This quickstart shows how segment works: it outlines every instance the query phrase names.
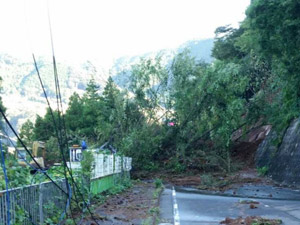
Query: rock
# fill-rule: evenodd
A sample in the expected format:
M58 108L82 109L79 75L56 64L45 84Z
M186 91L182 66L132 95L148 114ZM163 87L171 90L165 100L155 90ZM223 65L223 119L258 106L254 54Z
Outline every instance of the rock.
M300 185L300 118L299 118L292 121L292 122L285 132L285 134L283 130L278 136L275 131L271 131L264 141L260 144L257 150L255 159L257 167L265 167L269 168L267 174L271 176L275 181L280 182L287 184L294 185ZM277 139L282 136L283 136L281 144ZM278 147L276 143L280 143Z
M257 167L265 167L263 166L269 167L270 163L271 163L272 159L275 154L277 150L277 146L274 143L278 136L275 131L271 131L266 137L264 141L260 144L256 152L255 159L255 163Z

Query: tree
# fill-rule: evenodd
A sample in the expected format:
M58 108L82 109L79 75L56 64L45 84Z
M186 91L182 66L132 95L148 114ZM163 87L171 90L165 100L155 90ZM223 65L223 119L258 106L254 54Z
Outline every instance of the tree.
M89 138L90 142L95 142L98 140L97 131L96 132L97 126L97 121L101 111L103 108L103 101L99 94L98 95L99 87L96 83L94 79L90 80L87 86L86 91L83 96L82 101L82 126L80 129L79 133L81 136Z
M70 98L69 101L68 108L66 111L65 120L66 118L66 124L68 129L73 132L78 132L84 126L83 119L83 102L79 95L75 92Z
M271 69L272 75L269 80L267 88L270 94L267 98L266 108L269 115L269 122L283 129L289 122L293 118L298 115L300 105L299 101L300 95L300 88L299 90L300 80L299 76L300 70L300 56L297 49L300 49L300 39L298 32L300 29L300 18L299 14L300 6L300 2L296 0L290 0L286 1L276 0L272 1L254 0L246 12L247 18L243 21L242 26L245 31L241 37L239 43L242 48L249 52L255 52L258 57L269 64Z
M19 135L21 139L26 146L31 147L35 138L34 133L34 124L28 119L22 126L20 130L20 131ZM18 146L22 146L21 145L18 140Z
M2 98L0 95L0 106L1 110L5 113L6 109L3 104ZM0 93L2 91L2 87L1 82L2 84L2 79L0 76ZM4 119L3 118L1 114L0 116L0 120Z
M166 105L165 93L167 89L169 75L167 69L162 62L162 57L164 56L158 54L154 59L141 58L140 62L132 66L132 73L130 78L131 82L129 89L135 94L135 100L142 111L148 115L149 121L153 120L157 114L162 108L163 105Z
M98 122L98 132L101 142L110 141L118 142L118 141L123 134L124 130L124 103L123 96L120 92L116 85L114 84L113 80L110 76L102 94L103 100L103 107L101 110L100 116Z
M216 29L215 34L215 39L214 46L212 52L212 56L217 59L219 60L223 60L228 61L237 60L243 58L247 53L243 51L239 45L237 43L238 38L243 34L244 30L243 28L235 29L228 26L224 26Z
M45 158L46 164L51 164L55 162L60 162L60 161L62 158L58 141L58 139L54 137L50 137L46 142L45 144L46 152L46 160Z
M35 122L34 129L34 136L35 140L42 141L46 142L46 141L50 139L50 137L56 137L57 135L58 123L58 119L59 115L57 111L53 111L51 114L51 110L48 108L46 113L44 117L37 115ZM52 118L52 114L53 112L53 116ZM53 122L53 118L54 116L54 120Z
M108 110L114 109L116 105L116 98L120 95L120 91L119 90L114 83L113 78L112 80L111 75L108 79L107 83L102 94L103 96L106 108L108 108Z

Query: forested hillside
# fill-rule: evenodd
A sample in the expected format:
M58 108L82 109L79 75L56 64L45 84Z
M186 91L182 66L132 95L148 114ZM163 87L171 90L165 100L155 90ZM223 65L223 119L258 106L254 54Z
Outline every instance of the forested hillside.
M13 125L19 129L22 124L28 119L34 121L37 114L43 116L46 112L47 105L32 61L26 61L4 54L0 55L0 75L3 79L2 86L2 94L4 103L8 109L7 113ZM104 87L110 73L120 88L127 88L129 84L129 79L126 75L131 69L131 65L138 62L140 57L155 57L156 52L145 54L141 56L125 57L120 58L114 61L112 68L102 68L89 61L76 65L65 62L58 63L58 71L64 106L66 108L70 96L75 92L82 96L90 79L95 79L99 87L99 92L103 91ZM190 48L195 57L209 62L212 60L211 55L211 51L213 44L213 39L193 41L185 43L176 49L163 50L167 63L170 62L176 53L181 51L185 48ZM53 69L52 61L47 58L39 58L37 62L44 85L48 96L53 105L55 105L55 93Z
M104 84L98 76L83 78L89 81L85 89L78 86L81 80L63 84L70 87L77 86L79 91L71 96L65 116L70 143L76 143L84 138L90 145L99 146L107 141L116 147L118 151L132 157L135 169L153 170L163 168L178 172L189 170L214 171L231 171L236 168L232 160L233 133L238 130L246 132L251 128L270 123L274 129L283 130L287 127L291 120L299 115L300 93L300 56L298 50L300 46L300 3L294 0L284 1L272 1L254 0L246 12L247 16L238 29L227 26L217 28L212 55L216 60L211 64L211 60L202 61L194 55L193 49L177 52L174 58L168 53L160 53L153 57L125 59L119 61L130 64L124 67L115 68L114 79L110 77L102 92L100 91ZM35 139L53 143L55 139L55 131L48 111L45 116L37 117L35 124L26 123L20 132L28 144ZM28 75L18 81L30 79L31 70L25 64L21 72ZM20 99L27 89L18 85L11 93L20 93ZM39 103L41 96L36 93L32 97ZM62 115L56 113L57 119ZM70 74L66 71L63 76ZM123 90L115 84L121 85ZM82 87L87 83L83 82Z
M3 79L2 86L2 94L4 105L6 106L8 115L14 126L22 124L28 119L34 120L37 114L44 115L46 111L46 103L41 85L40 84L34 65L32 61L25 62L21 60L8 55L0 55L0 75ZM89 80L93 78L98 80L98 83L104 86L107 78L101 70L97 71L95 67L91 62L87 61L87 62L77 66L72 66L65 64L58 63L58 69L60 77L60 83L65 109L67 105L68 98L75 92L76 92L82 95ZM43 83L44 83L46 92L52 105L55 106L55 91L53 69L52 62L43 58L39 58L37 61Z

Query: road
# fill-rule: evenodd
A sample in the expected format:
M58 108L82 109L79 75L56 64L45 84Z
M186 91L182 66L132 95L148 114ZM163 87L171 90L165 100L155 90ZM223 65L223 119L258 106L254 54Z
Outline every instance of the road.
M253 198L250 199L259 202L256 209L250 209L249 204L240 204L244 200L249 200L249 198L223 196L202 194L189 190L176 188L173 190L167 187L161 195L160 204L160 211L162 224L189 225L219 225L219 222L223 220L227 217L233 218L251 216L261 216L266 218L281 219L284 225L300 225L300 201L290 200L257 199ZM299 196L300 192L294 194ZM179 221L175 221L177 217Z

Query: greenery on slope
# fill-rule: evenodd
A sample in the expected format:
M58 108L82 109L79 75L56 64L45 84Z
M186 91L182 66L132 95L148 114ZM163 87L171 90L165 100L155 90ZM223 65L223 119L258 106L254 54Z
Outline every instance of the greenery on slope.
M300 45L300 3L295 0L282 1L278 0L269 1L253 0L246 13L247 17L237 30L228 26L220 27L216 30L216 36L212 55L216 60L210 64L196 60L187 50L177 54L170 65L163 62L161 54L154 58L143 58L131 68L128 90L120 90L110 77L103 92L99 94L99 80L91 79L83 96L75 93L71 96L65 116L70 143L79 143L82 139L87 140L89 146L99 146L108 141L122 153L133 157L134 169L154 170L163 168L178 172L193 169L205 171L232 171L231 152L232 142L231 137L233 132L240 128L245 128L259 121L272 124L278 129L284 129L292 119L299 115L300 91L300 56L298 52ZM48 141L56 135L48 112L44 117L37 117L34 128L28 123L21 129L23 137Z

